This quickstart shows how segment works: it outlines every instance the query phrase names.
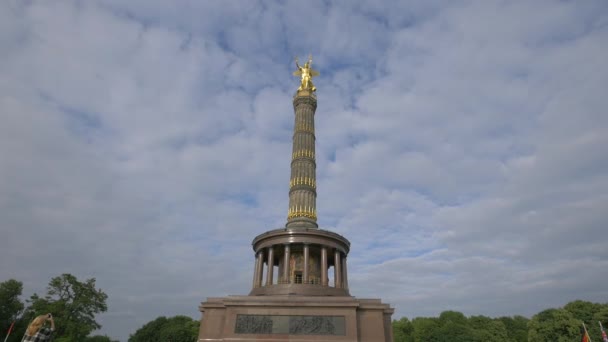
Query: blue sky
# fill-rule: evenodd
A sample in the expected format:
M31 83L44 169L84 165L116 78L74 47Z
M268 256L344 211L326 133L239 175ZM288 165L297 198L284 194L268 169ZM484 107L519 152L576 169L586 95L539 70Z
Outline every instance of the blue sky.
M608 10L605 1L388 1L376 3L361 1L6 1L0 6L0 281L13 278L24 282L26 294L43 293L50 278L68 271L81 279L93 277L108 295L109 312L99 316L103 332L124 342L139 326L161 315L183 314L198 318L197 305L207 297L249 293L253 268L252 238L261 232L284 226L286 220L293 111L291 98L299 82L291 75L296 54L302 60L312 52L318 76L317 142L318 212L320 226L344 235L353 243L349 257L349 286L356 297L380 297L396 308L394 318L433 315L452 308L471 315L528 315L578 299L605 302L607 297L608 238L606 232L608 197L608 117L606 113Z

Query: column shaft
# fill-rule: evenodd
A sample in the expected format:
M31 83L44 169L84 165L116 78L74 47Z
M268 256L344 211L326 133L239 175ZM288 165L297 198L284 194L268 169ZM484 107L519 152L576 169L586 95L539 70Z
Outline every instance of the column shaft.
M303 249L304 255L304 261L303 280L303 284L308 284L309 282L309 246L308 244L304 244L304 251Z
M300 94L295 97L293 103L295 116L292 155L288 217L286 227L291 228L300 227L317 228L316 205L316 173L315 150L314 117L317 104L316 96L310 94L308 95Z
M348 285L347 266L347 259L346 254L342 259L342 280L343 288L348 289Z
M268 259L267 264L268 264L267 268L267 272L266 285L267 286L273 285L274 262L274 250L272 246L268 248Z
M255 287L261 287L262 285L263 272L264 262L264 253L262 250L258 252L258 273L257 275L258 277L256 282L257 286Z
M323 246L321 250L321 285L324 286L328 286L328 266L327 251L327 247Z
M339 250L335 250L334 253L334 284L335 288L342 288L341 266L341 261L340 252Z
M283 272L284 270L283 277L283 282L287 284L291 282L289 278L290 274L290 247L287 243L284 248L284 257Z
M254 269L253 276L252 287L254 288L258 287L256 285L256 281L258 277L258 253L256 253L255 256Z

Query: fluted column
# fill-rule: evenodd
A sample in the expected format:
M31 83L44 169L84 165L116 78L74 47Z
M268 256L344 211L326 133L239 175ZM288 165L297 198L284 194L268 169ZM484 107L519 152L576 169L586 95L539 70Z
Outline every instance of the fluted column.
M303 277L303 281L304 285L309 283L309 246L308 244L304 244L303 252L304 254L304 264Z
M254 281L254 287L260 287L262 283L263 269L263 251L258 251L256 259L257 262L255 274L256 274L256 277Z
M266 286L269 286L273 284L274 258L274 250L272 246L268 247L268 251L267 270Z
M256 282L258 278L258 267L259 263L258 260L259 254L257 253L255 254L254 271L252 285L253 288L256 288Z
M290 281L289 277L290 273L290 245L285 243L284 248L284 254L283 271L284 271L283 275L283 279L284 283L289 283Z
M341 258L340 251L336 249L334 252L334 284L335 288L342 288L341 266Z
M316 176L315 143L314 117L317 104L316 96L313 92L305 91L299 91L294 98L293 102L295 115L291 169L288 217L286 228L317 228L316 199Z
M321 249L321 285L324 286L328 286L328 270L327 247L323 246Z
M347 257L345 254L344 257L342 259L342 284L344 289L348 289L349 288L348 284L347 267Z

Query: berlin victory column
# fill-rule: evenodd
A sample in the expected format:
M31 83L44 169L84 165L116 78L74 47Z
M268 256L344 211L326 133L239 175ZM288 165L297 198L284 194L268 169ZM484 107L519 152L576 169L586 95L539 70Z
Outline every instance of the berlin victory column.
M252 289L248 296L231 296L219 298L209 298L199 306L202 316L198 341L333 341L392 342L391 316L394 310L379 299L358 299L350 295L347 271L347 256L350 250L350 242L341 235L318 228L316 204L316 177L314 116L317 106L316 88L311 79L320 74L312 68L312 56L302 67L296 58L296 75L302 78L293 99L295 118L289 189L289 204L285 228L271 230L255 237L252 244L255 255ZM331 284L328 275L329 268L333 268L333 278Z

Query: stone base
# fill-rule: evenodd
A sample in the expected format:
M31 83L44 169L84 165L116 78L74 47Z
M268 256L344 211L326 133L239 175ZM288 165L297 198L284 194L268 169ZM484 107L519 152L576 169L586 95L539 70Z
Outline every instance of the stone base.
M209 298L200 305L199 309L203 313L199 333L199 342L208 341L255 341L260 342L297 341L301 342L316 341L393 342L391 316L394 310L387 304L381 303L380 299L359 299L352 297L294 296L229 296L220 298Z

